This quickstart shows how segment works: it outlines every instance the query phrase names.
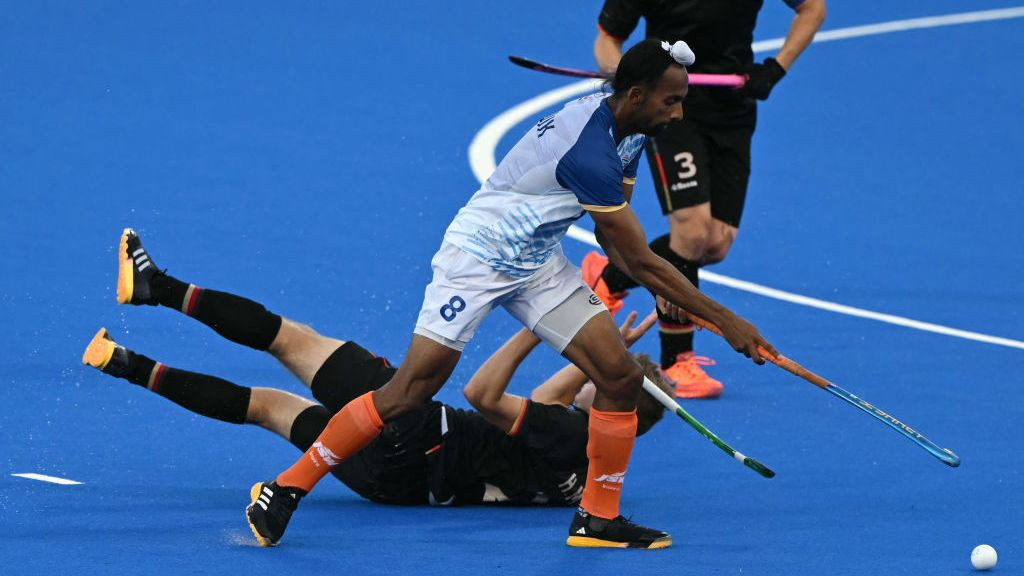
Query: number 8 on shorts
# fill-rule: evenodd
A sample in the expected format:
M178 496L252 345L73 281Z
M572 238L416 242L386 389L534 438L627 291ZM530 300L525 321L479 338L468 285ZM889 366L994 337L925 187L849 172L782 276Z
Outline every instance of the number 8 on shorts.
M451 298L448 303L440 308L440 316L447 322L451 322L456 318L457 314L465 309L466 303L460 296L456 295Z

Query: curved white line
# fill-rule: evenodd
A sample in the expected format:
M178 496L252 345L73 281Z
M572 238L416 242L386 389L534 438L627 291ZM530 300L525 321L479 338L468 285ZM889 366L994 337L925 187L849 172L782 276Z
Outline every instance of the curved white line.
M705 281L800 305L935 333L986 343L1020 349L1024 349L1024 341L987 335L848 306L791 293L707 271L702 269L699 277ZM511 129L527 118L549 107L581 94L598 90L601 84L601 80L584 80L541 94L506 111L493 119L481 128L471 142L468 153L471 168L476 179L481 183L495 170L495 150L502 137ZM844 28L820 32L814 38L815 43L912 30L1024 17L1024 7L1008 8L961 13L942 16L917 18ZM573 225L568 231L567 236L590 245L598 246L593 233ZM757 42L752 45L755 52L778 49L783 45L784 37Z

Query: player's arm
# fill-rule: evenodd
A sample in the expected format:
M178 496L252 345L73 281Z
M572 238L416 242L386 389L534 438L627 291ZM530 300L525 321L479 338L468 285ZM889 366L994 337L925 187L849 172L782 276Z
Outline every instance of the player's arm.
M589 211L595 223L596 234L602 241L610 258L614 257L620 259L625 269L634 280L669 302L718 326L723 332L726 339L734 349L750 357L760 364L764 362L757 350L759 345L774 355L776 350L758 333L755 327L697 290L676 268L650 250L641 226L634 212L627 203L620 208L609 211Z
M588 380L587 376L576 365L569 363L532 391L531 398L534 402L545 404L559 404L565 406L572 404L576 396ZM625 343L628 348L645 334L657 320L657 312L651 312L638 326L632 327L637 318L637 314L634 310L628 316L619 329Z
M600 72L610 75L614 74L621 59L622 55L622 51L623 39L617 38L607 33L603 28L599 27L597 35L594 42L594 53L595 61Z
M825 0L804 0L794 7L795 15L782 47L774 58L787 72L797 58L811 42L824 21L826 14ZM786 2L793 6L793 1Z
M484 363L472 376L463 391L465 398L478 412L494 425L507 432L511 432L524 411L526 401L524 397L507 393L506 390L514 373L521 363L540 342L539 338L524 327L487 359Z
M774 58L767 58L763 62L750 65L746 71L747 81L741 90L745 95L762 100L767 99L773 88L785 75L796 59L810 43L825 18L825 0L785 0L797 12L783 45Z

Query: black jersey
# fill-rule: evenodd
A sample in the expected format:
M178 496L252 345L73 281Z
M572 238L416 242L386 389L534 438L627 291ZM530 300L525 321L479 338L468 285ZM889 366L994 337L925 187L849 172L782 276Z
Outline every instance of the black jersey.
M581 498L588 462L586 455L588 421L586 413L556 405L546 405L527 400L520 423L514 434L507 434L490 424L476 412L446 408L449 429L437 454L440 465L433 473L443 473L444 484L432 483L431 495L439 503L503 503L523 505L576 505ZM439 494L435 491L435 486L446 486L450 492Z
M504 502L516 504L570 505L579 502L586 473L587 414L563 407L526 402L515 434L509 435L486 421L481 415L431 401L388 422L376 440L335 468L332 473L359 495L381 503L416 505L431 503L441 505ZM315 375L311 387L314 395L325 408L319 415L302 419L302 430L292 430L293 441L301 437L300 449L306 450L326 426L330 416L358 396L381 387L392 378L397 369L350 340L333 353Z
M642 16L646 23L646 37L670 41L684 40L694 52L697 60L687 70L704 73L743 73L746 67L753 63L752 41L758 14L763 4L761 0L605 0L598 22L601 29L611 36L624 40L633 32ZM753 124L756 119L756 103L754 99L742 97L735 90L691 86L684 107L686 117L702 122L730 124ZM799 5L793 0L786 0L791 5Z

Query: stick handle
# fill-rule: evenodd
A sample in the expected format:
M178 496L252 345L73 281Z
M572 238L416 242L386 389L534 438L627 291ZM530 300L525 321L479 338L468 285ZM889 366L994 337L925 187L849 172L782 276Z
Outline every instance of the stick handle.
M799 377L821 388L826 388L833 383L826 379L812 372L796 362L780 354L775 357L762 347L758 347L759 354L774 364ZM696 325L701 329L705 329L718 335L724 338L722 331L715 325L693 314L687 313L687 317Z
M714 74L692 73L688 75L690 85L739 88L744 86L747 80L746 75L728 74Z

